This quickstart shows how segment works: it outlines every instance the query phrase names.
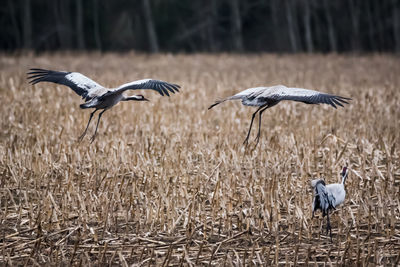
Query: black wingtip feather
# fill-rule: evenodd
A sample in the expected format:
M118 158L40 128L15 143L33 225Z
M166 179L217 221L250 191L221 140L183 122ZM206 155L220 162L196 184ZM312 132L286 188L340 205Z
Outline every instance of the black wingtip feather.
M39 71L48 71L50 70L39 68L30 68L30 70Z
M40 78L36 78L30 81L31 84L34 85L44 80L44 77L38 77Z
M29 72L26 74L28 75L27 79L31 81L28 82L33 85L34 85L42 81L45 81L46 77L46 76L51 74L51 71L37 68L31 68Z
M173 85L169 84L165 84L165 86L171 93L175 94L176 91L173 90L176 90Z
M335 108L336 110L337 108L333 101L331 100L333 99L329 99L328 101L329 103L327 104L329 104Z
M44 74L30 74L32 75L27 77L28 79L32 79L40 77L44 77L46 75Z
M162 89L167 96L169 97L170 95L167 89L166 89L162 86L161 85L159 86L163 88Z
M51 73L52 72L48 70L36 69L30 69L29 73L28 71L27 74L28 75L47 75Z
M165 95L169 97L168 89L167 91L162 84L155 83L154 85L157 89L158 90L163 92L164 94Z
M164 96L164 93L162 89L157 86L157 84L154 84L154 86L158 92L159 92L161 96Z
M181 87L180 86L175 84L166 83L164 84L166 88L172 92L172 93L179 92L179 89L177 89Z
M179 92L178 86L175 84L169 84L171 83L167 84L170 89L173 94L174 92L174 94Z
M346 100L351 101L353 99L350 98L340 97L336 98L343 103L348 104L350 103L346 101ZM343 99L347 99L345 100Z
M30 70L29 68L29 73L45 73L49 71L47 70L41 69L31 68Z
M46 72L42 72L32 71L31 72L27 72L27 75L42 75L46 74Z
M340 102L338 99L332 99L333 102L338 105L342 107L344 107Z

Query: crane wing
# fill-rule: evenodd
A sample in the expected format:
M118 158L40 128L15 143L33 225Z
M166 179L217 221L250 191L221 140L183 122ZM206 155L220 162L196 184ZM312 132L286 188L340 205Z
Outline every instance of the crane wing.
M299 88L292 88L282 87L277 90L272 94L264 97L278 101L285 100L291 100L301 102L308 104L328 104L337 109L336 105L343 106L343 104L350 104L346 101L351 100L351 98L344 97L330 94L323 93L316 91L307 89ZM259 97L263 97L262 93Z
M31 75L27 77L33 85L40 82L51 82L68 86L78 94L87 100L92 98L88 95L92 92L103 87L89 78L80 73L76 72L55 71L35 68L33 68L26 74Z
M161 94L162 96L166 95L169 96L169 92L174 93L179 91L180 86L178 85L169 83L164 81L151 79L145 79L136 81L124 84L113 90L116 92L130 90L149 89L154 90Z
M320 180L316 183L315 188L315 192L313 210L314 211L321 209L324 217L326 213L327 213L329 209L335 209L334 204L335 200L333 196L329 194L327 189L323 180Z

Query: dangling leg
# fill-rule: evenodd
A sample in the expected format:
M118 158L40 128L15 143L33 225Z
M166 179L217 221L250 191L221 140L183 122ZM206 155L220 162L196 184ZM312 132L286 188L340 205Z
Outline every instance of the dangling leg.
M81 142L83 138L86 134L90 123L93 116L97 110L97 109L93 111L90 115L90 117L87 125L86 128L83 133L78 139L79 142Z
M98 119L96 127L95 132L91 139L91 143L93 142L96 136L98 127L100 120L100 119L102 115L106 110L105 108L101 113L99 113Z
M249 129L247 136L243 143L243 144L247 145L248 143L248 141L250 134L253 122L256 114L259 110L263 108L263 106L259 107L256 111L256 112L253 113Z
M259 142L260 135L261 125L261 121L262 113L268 108L270 107L268 106L267 106L259 112L259 124L258 133L255 140L256 142L255 146L257 146L257 145Z

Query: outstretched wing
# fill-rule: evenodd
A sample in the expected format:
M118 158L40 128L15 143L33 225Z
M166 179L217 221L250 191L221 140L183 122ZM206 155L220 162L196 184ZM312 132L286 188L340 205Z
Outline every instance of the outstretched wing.
M346 101L351 100L351 98L344 97L330 94L323 93L316 91L307 89L299 88L289 88L282 86L272 94L265 97L278 101L285 100L290 100L302 102L308 104L328 104L337 109L336 105L343 107L343 104L350 104ZM262 93L259 97L263 97Z
M92 92L103 87L89 78L85 76L80 73L76 72L55 71L35 68L32 68L27 74L29 75L28 78L33 85L40 82L51 82L68 86L78 94L87 100L92 98L88 95Z
M173 84L159 80L149 79L142 79L144 80L140 80L124 84L114 90L114 92L116 92L130 90L149 89L154 90L158 92L163 96L165 95L169 96L169 92L174 93L179 91L180 86L175 84Z

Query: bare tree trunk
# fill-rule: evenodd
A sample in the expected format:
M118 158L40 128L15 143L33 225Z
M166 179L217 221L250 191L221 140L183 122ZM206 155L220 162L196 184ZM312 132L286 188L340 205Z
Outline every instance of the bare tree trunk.
M78 49L82 50L85 49L84 29L83 26L83 14L82 1L80 0L76 0L76 25L77 39L77 43Z
M330 47L330 51L335 52L337 52L337 44L334 26L332 17L331 12L330 3L333 3L329 0L324 0L324 7L327 20L328 28L329 43Z
M152 12L149 0L142 0L143 10L145 21L148 37L149 38L150 50L153 54L159 52L159 48L158 43L157 36L154 25L152 14Z
M368 37L369 45L371 50L374 51L376 50L376 41L374 38L374 34L375 28L372 14L371 9L370 1L366 1L366 7L367 11L366 12L368 24Z
M94 25L94 36L96 47L97 49L101 51L102 49L102 45L100 36L99 23L99 13L98 4L98 0L93 0L93 13L94 19L93 17Z
M31 9L31 0L25 0L24 2L24 6L23 13L24 11L23 26L23 38L24 48L27 49L31 49L32 47L32 28Z
M16 13L14 3L15 0L10 0L8 1L10 14L12 27L15 38L15 44L17 48L21 48L21 38L19 29L18 24L16 18Z
M395 45L394 49L396 53L400 53L400 22L399 18L400 14L400 10L397 0L393 0L393 29Z
M296 35L294 25L294 21L292 9L290 0L287 0L285 1L286 5L286 14L288 25L288 33L292 51L296 53L298 50Z
M298 7L295 6L299 4L297 1L292 1L293 5L292 6L292 15L294 24L293 25L294 33L296 37L295 39L296 39L298 51L304 51L303 47L302 46L300 34L299 28L298 11Z
M70 8L71 6L69 1L61 0L60 1L60 8L61 26L61 31L62 41L64 42L64 46L68 49L71 49L73 46L73 37L72 35L73 31L71 11Z
M215 28L217 25L217 9L218 5L217 1L219 0L210 0L210 10L208 16L208 22L207 31L209 47L210 51L215 52L217 51L217 46L215 36Z
M232 34L234 49L237 51L243 51L242 29L241 14L240 16L239 1L237 0L230 0L231 8L231 24Z
M63 49L64 47L63 36L61 28L61 25L59 13L59 0L53 0L52 3L53 7L54 19L53 24L53 28L55 25L55 29L59 44L59 48Z
M69 49L72 47L71 32L71 21L70 19L71 15L69 11L69 6L67 1L54 0L52 1L53 5L54 19L55 28L59 43L59 48L64 49Z
M308 3L312 0L304 0L304 6L305 10L304 15L304 24L305 30L306 44L306 48L308 53L312 53L313 51L313 44L311 26L311 20L310 3Z
M358 51L360 50L360 46L359 23L359 8L355 2L354 0L350 0L349 2L350 8L351 18L353 34L352 35L352 43L353 49L354 51Z
M382 23L381 8L381 3L378 1L372 1L373 9L372 8L373 12L374 20L376 24L375 27L375 39L377 39L377 47L378 51L380 51L384 50L385 44L385 38L383 33L384 31L384 27Z
M277 29L281 28L280 27L279 22L280 13L279 12L279 5L280 0L272 0L270 1L271 13L273 28L273 38L269 38L267 39L272 39L273 44L274 42L274 48L272 48L276 51L280 51L282 50L281 41L281 35L279 31Z

